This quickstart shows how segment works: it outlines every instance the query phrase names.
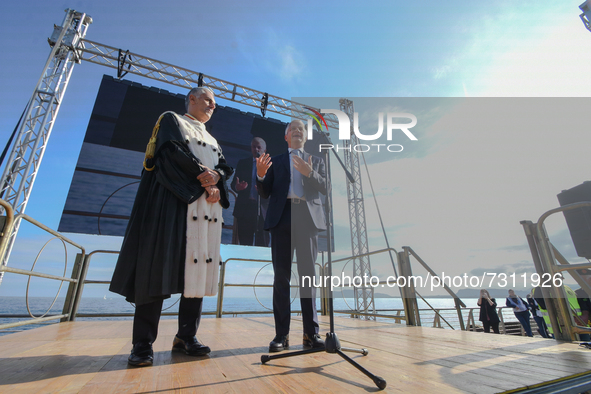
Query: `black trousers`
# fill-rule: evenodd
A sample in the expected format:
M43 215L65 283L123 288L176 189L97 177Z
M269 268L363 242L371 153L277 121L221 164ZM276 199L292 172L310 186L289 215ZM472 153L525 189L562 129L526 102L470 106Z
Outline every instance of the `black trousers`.
M482 324L483 324L484 332L486 333L490 333L490 329L491 327L493 328L493 332L499 334L499 322L483 321Z
M289 334L291 313L290 304L290 283L292 262L295 250L300 288L300 300L304 333L311 335L318 334L319 329L316 305L316 288L310 284L304 287L302 277L308 276L311 282L315 275L315 263L318 251L317 242L317 230L314 225L305 202L298 204L292 204L288 199L278 225L271 230L271 239L272 257L274 272L273 295L273 309L276 335L285 335Z
M235 216L236 231L238 235L238 240L240 245L269 247L269 233L263 230L264 224L264 220L262 216L247 217L241 216Z
M148 304L137 305L134 317L132 340L132 344L141 343L147 343L152 344L156 339L158 332L158 324L160 319L163 300L159 300ZM202 310L202 298L186 298L182 295L179 306L178 327L177 337L186 340L195 336L200 322Z

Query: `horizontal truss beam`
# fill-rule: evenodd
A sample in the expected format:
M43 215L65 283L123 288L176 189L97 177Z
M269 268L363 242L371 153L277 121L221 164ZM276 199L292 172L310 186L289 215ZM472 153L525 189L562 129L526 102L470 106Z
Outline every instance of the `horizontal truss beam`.
M84 39L79 48L82 60L116 69L119 77L128 73L134 74L184 88L190 89L197 86L203 86L211 88L217 97L249 106L261 109L264 117L267 110L268 111L307 122L310 112L304 104L299 103L217 78L201 73L126 51L124 52L120 49ZM324 117L328 126L334 129L338 129L338 120L334 114L326 114Z

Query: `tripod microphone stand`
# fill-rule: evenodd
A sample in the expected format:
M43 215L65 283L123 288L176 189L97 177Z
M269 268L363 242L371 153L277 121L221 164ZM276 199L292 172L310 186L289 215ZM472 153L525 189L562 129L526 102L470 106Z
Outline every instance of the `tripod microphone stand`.
M384 379L373 374L346 355L343 351L353 352L363 354L364 356L368 354L367 349L359 349L345 348L341 347L340 342L334 329L334 314L332 285L328 290L328 298L330 330L326 335L325 348L315 348L285 353L270 355L261 355L261 362L262 364L275 359L297 356L320 352L324 351L328 353L336 353L352 365L371 379L379 389L384 389L388 383ZM325 150L325 160L327 167L326 207L327 225L327 271L328 277L332 277L332 266L331 253L332 249L331 232L332 225L331 220L331 204L330 199L332 188L330 178L330 163L328 150ZM353 177L346 168L332 147L331 149L351 182L355 181ZM325 133L319 133L330 145L330 141Z

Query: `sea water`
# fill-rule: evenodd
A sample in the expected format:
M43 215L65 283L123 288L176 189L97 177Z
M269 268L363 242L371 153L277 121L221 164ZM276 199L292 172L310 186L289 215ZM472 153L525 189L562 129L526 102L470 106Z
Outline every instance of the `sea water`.
M421 317L421 325L429 327L433 326L435 314L426 303L437 309L444 309L440 313L444 319L440 319L441 327L449 329L459 329L459 321L452 298L426 298L426 302L418 300ZM78 314L109 314L126 313L133 314L135 306L117 295L107 294L103 298L93 297L81 298ZM231 318L232 314L225 314L231 312L237 312L236 316L240 316L239 312L249 311L258 313L253 316L268 316L272 308L272 298L238 297L225 297L223 304L224 318ZM1 315L29 315L26 297L0 297L0 324L10 323L28 319L24 317L14 318L2 318ZM52 297L29 297L28 301L29 311L35 316L62 314L64 298L60 297L56 300ZM402 299L396 297L387 297L383 298L375 298L375 307L379 315L404 315ZM355 304L354 298L335 297L333 301L335 311L349 311ZM204 318L214 318L217 307L217 297L204 297L203 312L209 312L213 315L204 315ZM163 312L178 312L178 304L179 296L175 295L164 301ZM4 330L0 330L0 335L4 335L9 333L38 327L38 325L27 325ZM129 319L133 317L111 317L96 317L88 318L78 317L77 320L114 320ZM477 299L462 299L468 308L476 308ZM504 311L504 321L514 321L513 312L509 309ZM292 310L300 310L299 301L293 297ZM377 317L378 321L395 323L394 319L383 317ZM478 325L478 309L474 309L473 313L474 319ZM465 309L462 314L467 324L469 311ZM176 318L175 316L162 316L163 319ZM338 312L335 316L350 316ZM59 321L55 319L45 324L51 324ZM317 307L320 312L320 303L318 299Z

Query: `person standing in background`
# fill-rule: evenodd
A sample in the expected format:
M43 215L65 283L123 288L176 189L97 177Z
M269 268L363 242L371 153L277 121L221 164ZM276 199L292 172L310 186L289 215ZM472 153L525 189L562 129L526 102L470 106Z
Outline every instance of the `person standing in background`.
M480 308L479 321L482 322L485 333L490 333L491 326L495 334L500 334L499 327L500 320L496 311L497 305L495 298L491 298L489 292L485 289L481 289L479 298L477 304Z
M533 316L536 323L538 327L538 332L542 337L546 338L550 337L547 330L547 327L543 318L543 315L537 302L532 296L532 294L527 294L527 301L530 307Z
M261 246L268 247L270 239L268 232L263 230L266 213L268 205L268 199L261 198L258 193L256 187L257 176L256 171L256 159L266 153L266 142L261 137L254 137L251 142L251 157L239 160L236 166L235 173L230 186L237 194L233 212L235 228L238 238L238 244L250 246Z
M514 313L516 317L524 329L527 336L533 337L532 331L531 331L529 307L528 303L524 301L521 297L517 296L511 288L508 292L510 296L506 298L506 306L513 308Z

